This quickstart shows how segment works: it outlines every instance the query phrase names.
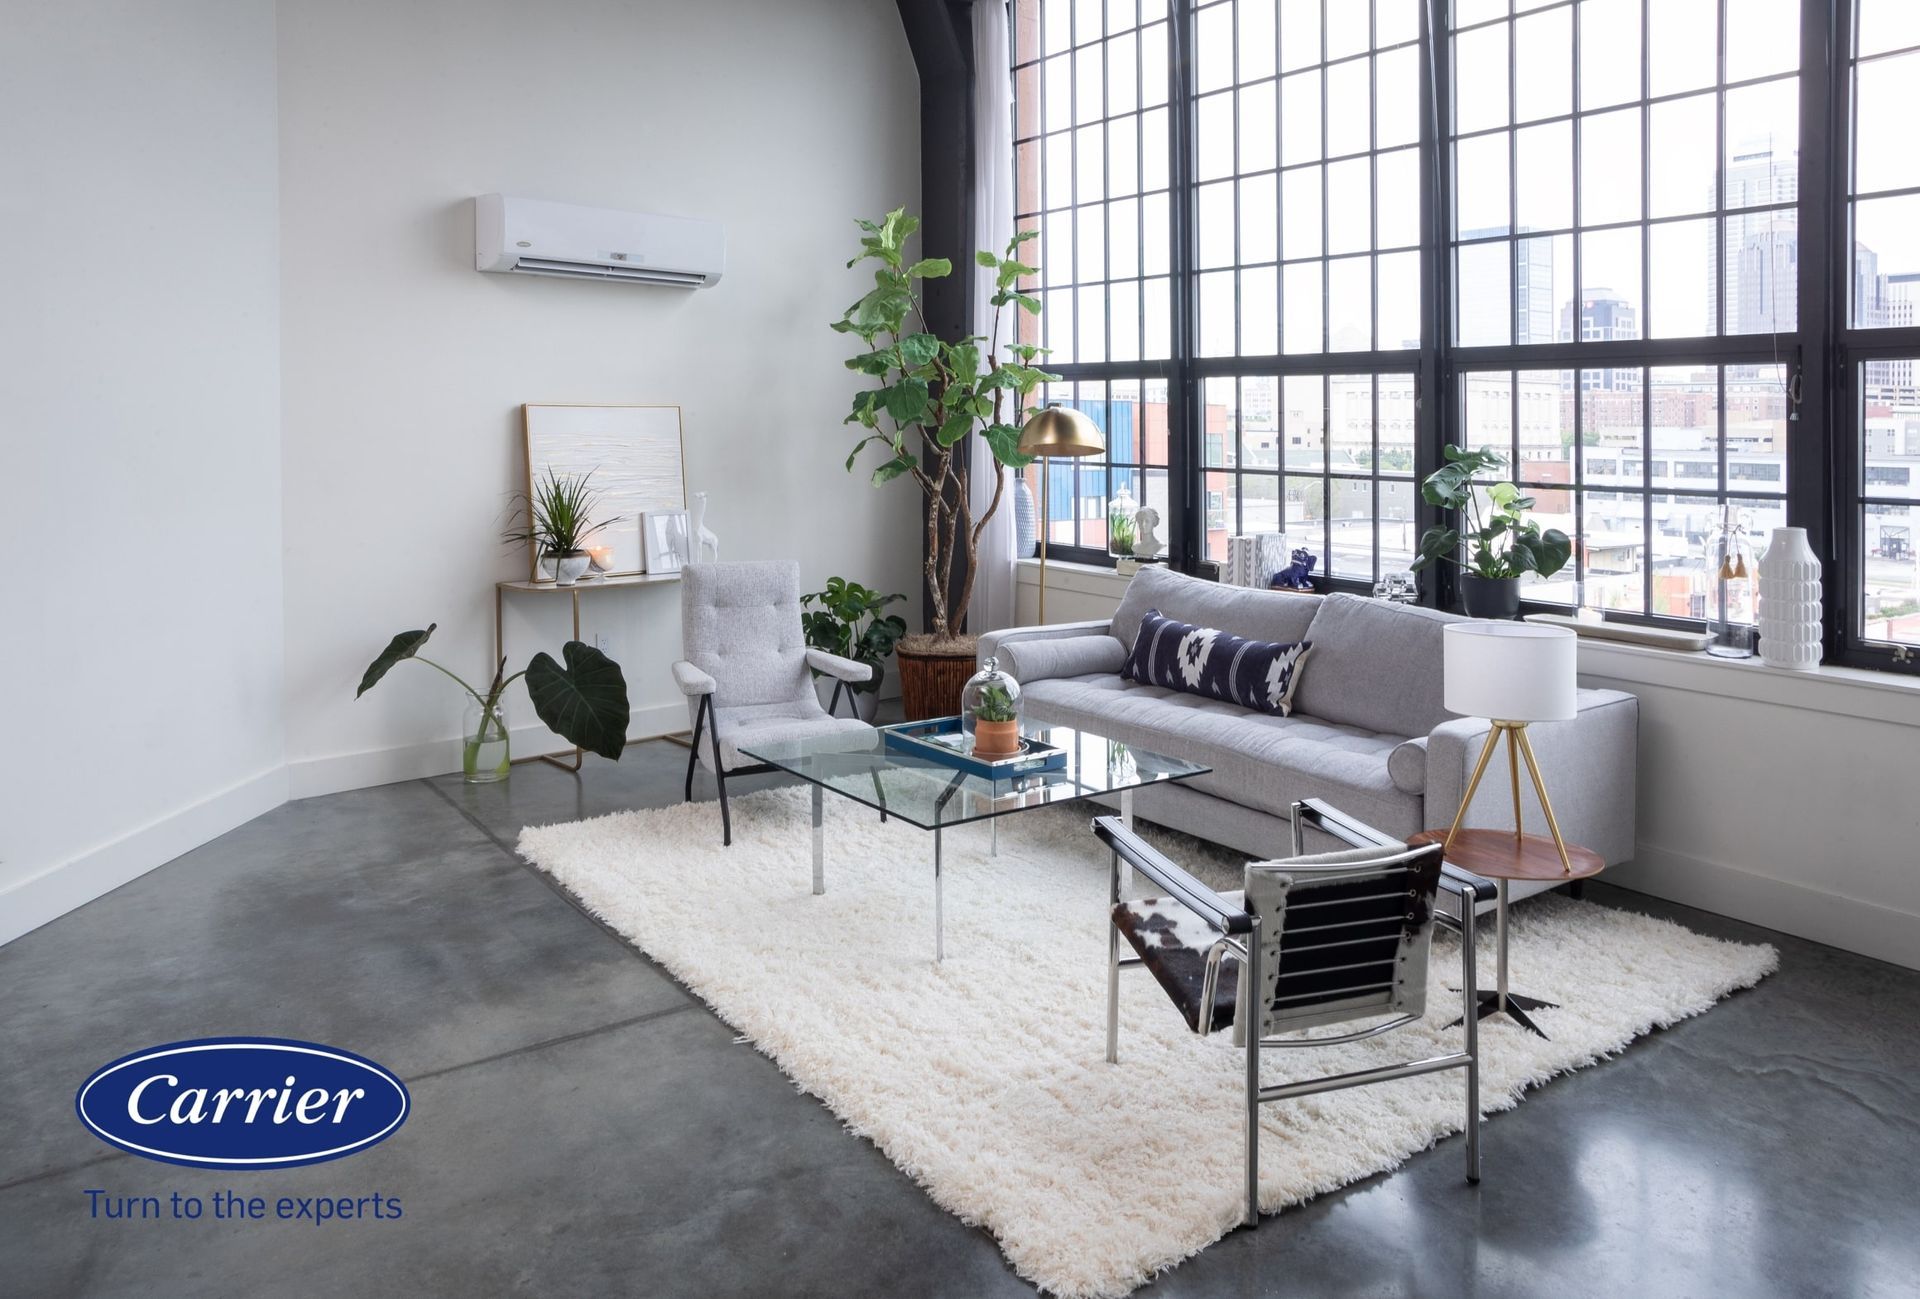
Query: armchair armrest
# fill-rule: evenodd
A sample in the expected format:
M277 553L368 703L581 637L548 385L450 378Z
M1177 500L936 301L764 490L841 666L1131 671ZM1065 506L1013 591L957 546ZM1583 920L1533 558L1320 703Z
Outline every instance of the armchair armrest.
M1393 837L1351 817L1320 799L1307 799L1292 805L1296 853L1301 851L1300 834L1304 828L1313 827L1354 848L1404 846ZM1440 883L1442 890L1459 897L1471 898L1475 904L1494 900L1498 891L1494 882L1443 862Z
M872 665L809 647L806 651L806 660L810 668L848 684L863 684L873 680L874 670Z
M1252 920L1243 907L1232 904L1146 843L1114 816L1101 816L1093 819L1093 832L1115 852L1212 927L1226 935L1251 932Z
M690 698L713 694L718 686L711 676L688 661L682 660L674 662L672 669L676 685L684 695Z
M1585 689L1578 691L1578 714L1572 721L1531 724L1527 732L1565 839L1592 849L1611 865L1633 858L1635 852L1636 778L1638 699L1620 691ZM1452 821L1490 726L1484 719L1463 719L1444 723L1427 736L1424 798L1429 826L1445 827ZM1464 824L1479 828L1512 828L1513 800L1504 771L1491 768L1476 794ZM1522 809L1529 831L1545 832L1545 818L1530 782L1523 780Z

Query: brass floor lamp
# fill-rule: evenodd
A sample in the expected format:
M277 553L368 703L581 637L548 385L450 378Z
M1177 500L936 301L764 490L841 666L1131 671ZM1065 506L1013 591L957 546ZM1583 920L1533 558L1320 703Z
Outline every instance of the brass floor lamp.
M1047 510L1050 494L1050 460L1054 457L1078 457L1103 454L1107 448L1099 426L1081 411L1054 402L1035 412L1023 426L1017 448L1021 454L1039 458L1042 465L1042 490L1038 509L1040 573L1037 622L1045 624L1046 577L1049 525Z

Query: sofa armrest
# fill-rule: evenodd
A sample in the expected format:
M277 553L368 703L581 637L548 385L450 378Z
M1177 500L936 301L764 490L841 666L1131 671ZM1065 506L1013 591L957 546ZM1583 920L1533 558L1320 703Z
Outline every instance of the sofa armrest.
M1564 838L1595 851L1610 865L1631 859L1635 851L1637 733L1639 710L1637 697L1616 690L1579 690L1577 717L1569 722L1533 723L1526 730ZM1483 719L1461 719L1444 723L1427 736L1424 796L1429 827L1450 826L1491 725ZM1496 756L1482 780L1464 824L1484 828L1513 828L1513 801L1504 757ZM1522 776L1521 806L1528 833L1547 833L1546 820L1530 780Z
M1018 682L1027 683L1044 679L1120 673L1127 657L1127 649L1111 635L1095 634L1069 637L1051 637L1017 641L1002 645L999 650L1000 663Z
M827 676L849 684L863 684L872 680L875 674L873 665L837 655L810 646L806 651L806 659L809 667Z
M978 661L1001 654L1006 646L1020 642L1107 634L1111 634L1111 620L1084 621L1009 628L982 634L979 639L977 654Z

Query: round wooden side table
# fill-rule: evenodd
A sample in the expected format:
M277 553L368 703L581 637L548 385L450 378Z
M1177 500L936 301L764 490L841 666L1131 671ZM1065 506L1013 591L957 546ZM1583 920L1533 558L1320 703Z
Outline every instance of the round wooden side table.
M1559 850L1551 838L1492 829L1463 829L1456 834L1444 860L1460 869L1497 882L1496 921L1497 989L1480 993L1479 1018L1499 1012L1544 1038L1548 1037L1525 1012L1541 1008L1556 1008L1556 1004L1509 991L1508 973L1508 932L1509 882L1515 880L1563 883L1595 876L1606 866L1600 855L1578 845L1565 845L1570 869L1561 862ZM1422 830L1408 840L1410 845L1445 844L1448 838L1446 829Z

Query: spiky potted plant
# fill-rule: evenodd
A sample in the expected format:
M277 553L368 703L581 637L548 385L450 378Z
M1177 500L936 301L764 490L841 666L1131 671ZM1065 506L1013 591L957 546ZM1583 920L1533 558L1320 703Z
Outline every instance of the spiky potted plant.
M862 451L874 446L887 458L870 473L875 486L910 477L924 497L923 579L928 593L930 632L902 638L895 648L908 720L953 714L974 662L977 640L965 633L965 617L977 568L977 542L1000 505L1009 475L1032 461L1017 450L1030 396L1040 384L1056 378L1033 364L1045 350L1036 344L1002 340L1002 320L1008 309L1038 314L1042 304L1022 288L1037 272L1018 258L1019 247L1038 232L1022 231L998 254L981 249L975 263L994 272L990 333L947 341L928 331L920 298L921 281L950 275L951 263L942 257L906 261L905 245L921 223L898 208L877 222L860 219L861 251L848 265L874 261L873 285L831 328L859 339L866 349L845 361L847 367L876 381L855 394L847 423L858 424L860 435L845 463L850 473ZM991 453L994 477L987 505L976 515L967 477L975 437L983 439Z
M611 517L594 521L598 496L590 487L591 472L578 476L557 474L549 465L543 477L533 484L531 492L515 499L526 511L526 523L507 530L502 538L510 544L525 543L531 547L541 566L551 564L556 585L573 585L588 569L591 559L584 545L587 539L616 520Z
M462 773L467 783L487 783L505 779L511 770L510 743L502 702L503 692L523 676L536 713L544 724L578 747L616 761L623 750L630 713L626 684L619 665L593 646L575 641L563 646L564 667L544 652L536 654L524 670L506 676L504 656L484 694L444 666L418 654L438 625L397 634L364 672L355 697L363 696L396 665L412 658L452 679L469 697L463 736Z
M1436 525L1422 536L1413 569L1419 571L1442 559L1462 569L1461 588L1464 611L1472 617L1510 619L1518 616L1520 575L1531 572L1544 578L1558 572L1571 557L1571 540L1559 529L1543 529L1526 515L1536 502L1510 481L1481 482L1485 476L1497 475L1508 467L1505 456L1490 448L1471 450L1447 445L1443 450L1447 462L1424 481L1421 494L1429 503L1456 512L1456 519L1467 526Z

